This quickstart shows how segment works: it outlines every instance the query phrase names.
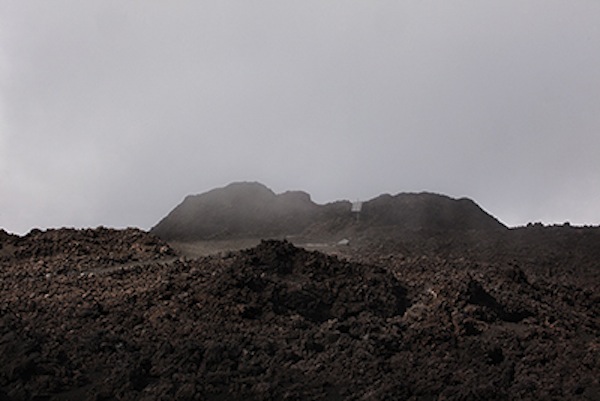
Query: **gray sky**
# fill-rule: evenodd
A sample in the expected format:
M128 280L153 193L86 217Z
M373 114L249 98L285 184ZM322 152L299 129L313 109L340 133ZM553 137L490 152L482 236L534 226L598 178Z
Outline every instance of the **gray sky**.
M456 197L468 196L508 225L520 225L532 221L600 224L600 0L353 1L349 0L255 1L54 1L0 0L0 227L23 234L33 227L86 226L151 227L188 194L198 193L239 180L261 181L278 193L292 188L308 191L319 204L339 199L369 199L379 194L426 190Z

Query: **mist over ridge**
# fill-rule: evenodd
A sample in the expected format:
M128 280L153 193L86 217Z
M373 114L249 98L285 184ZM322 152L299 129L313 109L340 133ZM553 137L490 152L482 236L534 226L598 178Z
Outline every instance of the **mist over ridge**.
M474 201L466 198L456 199L443 195L424 192L420 193L399 193L395 195L384 194L360 203L360 211L353 211L352 203L346 199L320 205L312 201L308 193L301 191L288 191L277 194L263 184L256 182L235 182L221 188L217 188L198 195L190 195L149 231L163 239L196 240L253 237L272 237L320 233L343 233L349 229L364 229L372 227L394 227L400 230L491 230L506 229L505 225L479 207Z
M406 1L348 2L343 0L251 3L213 0L172 4L156 3L57 0L52 2L7 0L0 7L0 228L23 234L35 227L150 227L187 193L206 190L236 180L259 180L276 189L301 188L320 201L354 197L367 199L385 192L424 190L459 197L466 194L511 227L531 222L586 224L600 224L600 134L600 58L599 1L495 0L488 2Z

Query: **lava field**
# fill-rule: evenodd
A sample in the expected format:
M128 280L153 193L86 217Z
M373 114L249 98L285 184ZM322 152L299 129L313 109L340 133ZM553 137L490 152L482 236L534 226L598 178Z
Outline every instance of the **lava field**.
M35 230L23 237L0 231L0 400L500 400L600 400L600 330L599 229L549 226L495 231L378 233L365 230L363 237L327 253L306 250L284 240L264 240L257 247L194 258L179 255L168 243L139 229Z

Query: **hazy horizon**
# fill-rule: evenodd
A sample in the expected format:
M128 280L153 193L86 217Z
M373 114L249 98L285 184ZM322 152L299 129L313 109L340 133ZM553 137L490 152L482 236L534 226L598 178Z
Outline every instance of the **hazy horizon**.
M362 2L348 1L220 1L161 3L57 0L53 2L0 0L0 228L22 235L33 228L68 227L152 227L188 195L197 194L238 181L259 181L278 193L293 189L308 192L316 203L373 198L383 193L430 192L469 198L509 227L540 221L546 224L599 225L600 221L600 52L600 1L527 0Z
M185 201L183 199L166 212L149 227L130 226L108 226L101 224L94 226L68 226L32 227L29 231L36 229L58 229L62 228L77 229L95 229L100 227L117 229L136 228L149 231L171 212L171 211ZM450 197L453 199L467 198L472 200L487 213L505 225L510 228L517 228L527 226L531 224L537 224L541 223L547 226L558 225L563 225L567 224L573 227L599 227L599 225L587 224L573 224L569 221L548 223L537 221L530 221L526 223L517 225L508 225L483 206L478 204L476 200L466 197ZM411 194L428 193L443 196L449 195L427 191L417 191L415 192L382 193L367 199L353 198L355 199L335 199L321 202L316 200L309 194L311 201L319 205L341 201L347 201L351 203L359 202L364 203L383 195L389 195L394 196L404 194ZM257 183L263 185L272 190L269 186L261 182L255 181L235 181L225 185L213 188L201 193L192 193L185 196L197 196L202 195L213 190L220 190L232 184L247 183ZM295 191L307 192L300 189L291 189L278 192L273 190L276 196L288 192L297 192ZM11 233L23 235L28 232L23 232L17 233L13 232ZM4 228L0 227L0 230Z

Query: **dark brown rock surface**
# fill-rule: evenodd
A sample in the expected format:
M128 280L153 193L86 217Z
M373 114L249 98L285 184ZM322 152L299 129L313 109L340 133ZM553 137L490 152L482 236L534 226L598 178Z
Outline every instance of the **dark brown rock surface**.
M438 236L419 232L417 237L368 238L359 246L345 247L342 258L297 248L286 241L264 241L253 249L194 259L178 258L166 243L139 230L63 230L35 231L24 237L3 236L0 263L0 400L443 400L528 400L551 399L600 400L600 298L598 258L598 229L557 228L508 230L481 238L476 232Z

